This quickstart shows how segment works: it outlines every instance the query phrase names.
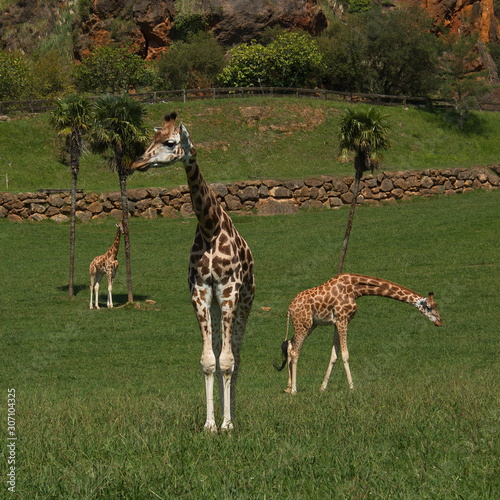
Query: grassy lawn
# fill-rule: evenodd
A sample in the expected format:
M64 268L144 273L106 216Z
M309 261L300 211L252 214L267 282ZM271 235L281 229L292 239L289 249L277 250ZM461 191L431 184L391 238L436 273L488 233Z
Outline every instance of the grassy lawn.
M299 179L326 174L337 176L352 175L352 163L345 164L338 161L338 119L348 104L343 102L289 98L248 98L161 104L148 107L148 125L152 128L161 125L164 113L175 109L188 128L203 165L203 173L208 182L230 182L257 178L288 179ZM413 108L383 107L382 112L387 115L391 130L390 134L393 147L386 153L383 170L418 170L430 168L467 167L498 163L500 152L500 122L498 113L476 112L473 130L461 132L441 114ZM70 188L70 170L58 162L56 135L48 123L48 114L0 123L0 191L21 192L50 188ZM105 161L97 156L87 154L82 157L79 187L86 191L108 192L119 189L117 175L110 171ZM183 167L179 164L167 170L153 170L129 177L128 187L173 187L186 183Z
M437 329L410 306L377 296L358 299L359 310L349 329L350 365L356 389L349 391L342 365L335 366L326 394L318 392L330 356L332 329L321 327L305 342L298 369L298 395L285 395L286 372L277 373L271 364L280 360L288 304L298 292L328 280L335 272L348 210L302 212L298 215L269 217L234 216L235 223L252 248L256 262L257 295L243 347L235 431L228 435L208 435L203 432L205 406L203 377L199 366L200 336L187 289L187 261L195 226L195 219L131 220L134 294L140 306L89 311L88 263L111 245L115 231L112 220L77 225L76 298L69 300L66 293L69 227L50 222L14 224L0 219L2 259L0 307L2 352L0 366L4 433L6 438L7 388L16 388L16 495L5 498L39 499L304 498L498 499L498 393L499 266L498 249L500 191L416 200L377 207L358 208L345 270L389 279L423 294L433 290L445 326ZM122 246L114 296L117 306L126 303L125 263ZM6 465L8 451L4 443L2 463Z

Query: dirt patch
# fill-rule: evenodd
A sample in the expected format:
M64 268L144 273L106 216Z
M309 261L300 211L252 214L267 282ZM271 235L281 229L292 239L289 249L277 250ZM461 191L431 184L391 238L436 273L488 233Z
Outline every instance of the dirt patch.
M310 130L314 129L321 125L325 120L325 115L323 110L314 108L310 106L303 107L293 104L289 104L281 107L279 121L278 122L274 106L240 106L239 111L243 122L250 128L256 128L261 132L272 131L282 133L287 135L297 131Z

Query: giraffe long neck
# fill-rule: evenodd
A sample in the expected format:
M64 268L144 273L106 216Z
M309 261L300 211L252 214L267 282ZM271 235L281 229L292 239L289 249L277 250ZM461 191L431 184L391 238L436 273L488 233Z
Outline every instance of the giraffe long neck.
M222 209L213 192L209 187L201 174L196 158L195 148L191 148L190 154L184 163L189 187L191 195L193 209L198 219L200 229L203 236L209 240L219 227Z
M352 279L351 280L354 287L354 292L357 297L368 295L388 297L400 301L416 306L418 302L425 298L409 289L395 283L382 279L357 275L351 275Z
M115 260L118 253L120 243L121 233L120 229L119 229L115 237L114 241L112 245L109 249L107 253L110 258L114 260Z

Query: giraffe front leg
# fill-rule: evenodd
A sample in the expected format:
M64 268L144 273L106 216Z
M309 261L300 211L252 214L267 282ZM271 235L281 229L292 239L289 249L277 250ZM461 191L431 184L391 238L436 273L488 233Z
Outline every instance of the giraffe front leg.
M200 361L205 380L206 402L206 421L204 427L205 430L211 432L217 432L217 427L214 414L214 399L213 395L214 383L214 375L216 371L216 357L214 353L212 339L210 304L212 299L211 287L196 287L192 289L192 301L196 314L202 336L202 353Z
M100 283L99 280L97 280L94 286L94 295L95 305L95 309L100 309L98 300Z
M206 401L206 421L204 427L205 430L211 432L217 432L217 427L214 414L214 404L213 391L214 385L215 361L215 357L212 350L210 348L210 352L204 348L202 353L201 364L205 379ZM211 339L207 340L211 343Z
M232 341L234 318L236 311L234 304L237 300L228 300L221 303L222 317L222 348L219 360L220 370L222 375L223 389L223 393L221 396L223 399L223 422L221 428L223 430L231 430L234 426L232 419L231 404L231 394L232 378L235 367L235 358L232 346Z
M334 337L330 361L325 376L324 380L321 387L321 392L326 390L331 373L332 369L338 358L339 344L339 340L338 333L336 327L335 328Z
M94 280L91 276L90 289L90 303L89 307L92 311L93 307L93 298L94 284Z

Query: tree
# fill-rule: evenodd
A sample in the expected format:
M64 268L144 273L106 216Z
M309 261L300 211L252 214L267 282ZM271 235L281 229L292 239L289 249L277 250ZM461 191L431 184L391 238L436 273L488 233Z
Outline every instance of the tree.
M76 194L81 155L83 151L83 136L88 131L91 118L91 103L85 98L78 95L69 95L61 99L57 100L55 108L51 115L51 124L59 134L65 137L65 145L69 155L72 180L71 189L70 235L70 260L68 293L70 297L74 295L74 264L75 244Z
M354 161L355 177L352 200L338 268L338 274L342 273L343 265L346 255L355 212L359 190L359 186L363 173L368 170L373 171L378 165L381 160L380 152L389 148L390 142L387 134L389 130L386 120L387 115L382 115L376 108L370 108L366 111L352 108L346 110L340 121L339 133L341 155L346 156L350 151L355 153Z
M79 91L86 92L92 92L99 93L108 92L115 93L124 92L144 86L150 85L154 80L154 74L147 66L146 62L139 56L131 53L127 48L116 48L108 46L103 46L95 49L90 56L83 60L81 64L76 70L76 84Z
M492 90L493 86L488 83L486 71L478 72L473 70L480 55L475 51L481 48L476 37L458 37L452 36L446 41L447 49L443 54L440 63L442 85L440 93L443 97L452 101L460 130L464 130L467 117L472 109L476 107L481 97Z
M167 89L176 89L206 87L212 86L215 82L224 65L224 51L211 33L199 32L184 41L174 42L169 51L163 54L158 64L158 75Z
M129 228L129 210L126 184L132 162L142 153L148 139L143 121L146 115L146 109L144 105L128 95L116 96L106 95L101 97L95 102L93 127L91 133L91 144L94 151L102 154L108 158L112 167L118 174L121 196L125 249L128 296L128 302L133 302Z
M424 11L418 8L404 8L391 10L385 13L374 10L365 15L366 24L365 29L367 40L366 62L372 76L369 91L385 94L396 95L425 95L437 87L437 82L435 78L438 65L439 45L436 37L431 32L432 20Z
M362 21L359 16L352 16L347 18L347 22L336 19L331 22L329 27L318 39L319 47L323 57L325 67L322 82L326 88L339 91L363 92L369 89L369 69L366 63L367 39Z

